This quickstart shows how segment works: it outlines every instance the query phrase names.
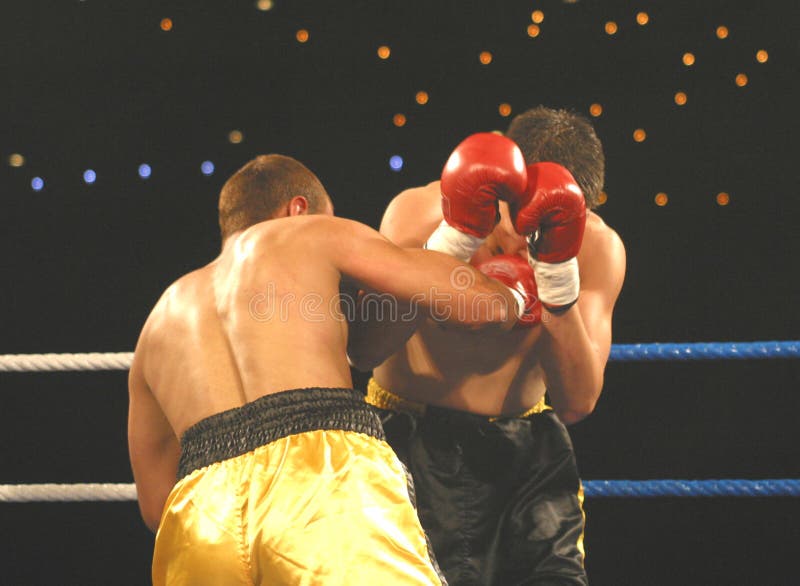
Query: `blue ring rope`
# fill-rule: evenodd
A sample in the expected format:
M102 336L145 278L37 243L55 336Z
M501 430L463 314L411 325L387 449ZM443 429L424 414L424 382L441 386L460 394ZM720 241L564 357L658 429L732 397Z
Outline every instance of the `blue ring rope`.
M614 361L686 361L730 359L739 360L800 358L800 341L790 341L728 342L681 343L618 344L612 344L609 360Z
M584 492L587 497L598 498L618 497L629 498L679 497L800 497L800 479L769 479L753 480L731 479L717 479L715 480L590 480L583 481Z

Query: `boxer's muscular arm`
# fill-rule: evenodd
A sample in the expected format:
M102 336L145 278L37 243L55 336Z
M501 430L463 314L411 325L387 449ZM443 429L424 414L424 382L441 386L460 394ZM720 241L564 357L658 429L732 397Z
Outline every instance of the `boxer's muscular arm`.
M516 323L517 301L509 289L497 281L487 277L474 268L444 254L425 250L400 248L372 229L357 222L336 218L325 220L327 231L320 244L341 274L358 284L361 289L388 294L401 304L417 303L419 313L471 329L509 329ZM462 278L473 284L469 287L461 287Z
M542 322L546 338L540 346L540 357L544 369L549 399L562 421L568 424L577 422L592 412L602 390L604 370L610 353L612 334L611 326L613 309L622 287L625 273L625 250L619 235L600 221L598 226L588 229L579 257L581 280L580 295L577 303L563 315L546 314Z
M129 373L129 404L128 437L130 459L137 490L137 496L142 516L147 526L153 531L157 530L164 504L176 481L176 474L180 452L179 442L171 426L152 393L144 377L142 364L145 344L140 338Z
M405 190L395 197L387 207L381 222L380 233L398 246L405 248L421 248L442 220L440 187L437 181L424 186ZM355 318L351 323L348 347L348 353L351 363L360 370L369 371L376 367L400 348L415 331L427 312L417 312L418 318L391 322L383 320L366 319L357 311ZM412 314L413 308L403 304L399 309L399 315L408 316Z

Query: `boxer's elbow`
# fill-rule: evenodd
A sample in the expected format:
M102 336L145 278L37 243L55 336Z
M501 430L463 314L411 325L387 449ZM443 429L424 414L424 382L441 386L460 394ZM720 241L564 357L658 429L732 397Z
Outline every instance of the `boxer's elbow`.
M384 362L387 357L383 353L363 351L358 351L348 350L347 357L349 366L360 372L370 372Z
M171 427L165 422L159 427L158 420L146 422L149 426L139 425L133 426L129 437L131 461L138 505L143 521L152 531L156 531L170 494L175 485L180 454L180 444Z
M597 404L600 395L601 387L595 389L590 389L591 392L578 394L570 397L565 401L553 406L561 421L566 425L571 425L581 421L593 413Z
M159 526L168 494L161 491L156 494L145 489L139 484L137 484L137 497L141 516L145 524L151 531L156 532Z
M162 511L161 508L156 509L156 507L146 505L146 503L140 502L140 512L146 526L153 532L157 532L160 521Z
M594 409L594 404L589 405L588 403L584 405L557 410L557 413L561 421L566 425L571 425L580 422L591 414Z
M350 367L362 372L367 372L382 362L381 356L384 352L382 340L374 336L365 335L358 326L361 324L356 324L355 326L351 325L347 342L346 353L347 361Z
M159 524L159 519L153 518L149 519L145 519L145 524L153 533L157 533Z

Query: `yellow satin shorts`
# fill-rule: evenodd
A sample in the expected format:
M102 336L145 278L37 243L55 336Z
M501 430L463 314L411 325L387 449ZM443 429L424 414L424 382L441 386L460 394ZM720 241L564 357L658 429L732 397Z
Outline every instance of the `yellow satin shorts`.
M153 565L153 585L225 586L243 584L296 585L374 585L378 586L443 584L413 503L406 471L386 442L370 434L352 430L358 426L347 425L344 429L312 429L283 436L239 455L214 462L193 471L179 480L168 497L156 538ZM285 427L285 414L270 414L273 394L261 399L267 423L258 426ZM300 400L292 415L301 421L312 420L306 427L317 427L313 413L307 418ZM354 397L364 406L362 394ZM241 421L232 426L241 429ZM223 444L216 438L211 444ZM305 390L286 393L309 393Z

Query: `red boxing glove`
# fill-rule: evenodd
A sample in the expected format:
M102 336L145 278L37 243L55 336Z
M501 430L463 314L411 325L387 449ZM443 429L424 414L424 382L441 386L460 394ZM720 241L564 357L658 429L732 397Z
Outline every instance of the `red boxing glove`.
M478 133L470 136L459 144L448 159L441 176L442 207L444 218L449 225L465 233L484 238L492 231L497 221L497 199L520 199L526 191L528 181L523 155L514 141L493 133Z
M490 277L499 281L509 287L518 299L522 299L524 306L524 310L517 324L524 327L532 327L540 322L542 307L538 297L538 292L533 270L527 261L519 255L506 254L492 257L476 266L478 270Z
M528 166L528 199L518 212L515 222L515 228L519 234L531 237L538 231L538 235L535 239L531 238L529 242L532 255L536 260L551 263L562 262L576 256L581 246L585 226L586 212L585 200L582 192L569 171L562 166L551 162L540 162Z
M528 166L528 199L520 208L515 219L515 227L518 233L528 238L529 260L534 270L541 300L544 306L553 313L564 312L577 301L580 285L578 266L576 257L581 247L586 222L586 208L583 194L569 171L562 166L551 162L541 162Z
M426 248L450 254L462 260L468 260L494 228L498 220L498 199L507 199L515 203L525 198L528 181L523 154L515 142L507 138L493 133L478 133L470 136L459 144L448 159L441 176L442 209L444 221L428 241Z

